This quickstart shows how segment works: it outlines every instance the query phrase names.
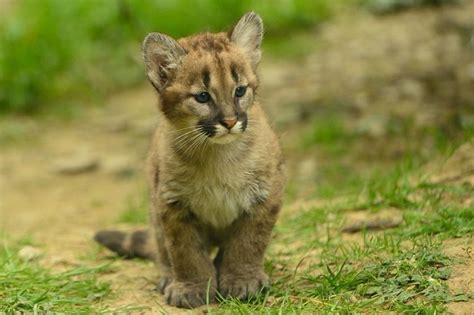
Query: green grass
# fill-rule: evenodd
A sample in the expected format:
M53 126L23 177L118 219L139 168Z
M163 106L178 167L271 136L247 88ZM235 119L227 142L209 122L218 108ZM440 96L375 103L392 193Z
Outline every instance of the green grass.
M349 210L360 205L349 198L342 202L285 217L277 227L272 247L269 252L266 266L275 282L269 291L250 301L225 300L215 314L237 313L242 314L290 314L309 313L328 314L379 313L390 312L416 314L436 314L445 310L445 304L454 301L466 301L474 297L472 293L450 292L445 281L449 278L452 264L461 262L443 253L443 240L455 237L472 237L474 230L474 209L466 206L447 206L446 196L452 193L457 200L473 195L474 188L456 185L444 185L422 184L408 187L406 183L401 183L399 175L395 181L401 184L377 186L359 193L367 200L372 200L370 195L376 190L388 198L386 206L393 206L394 201L404 215L404 223L399 227L375 234L366 232L361 233L359 241L346 241L339 228ZM407 191L419 194L415 202L406 202ZM377 202L376 208L382 206ZM370 203L365 204L371 209Z
M125 207L119 215L118 222L121 223L135 224L142 225L148 223L148 196L145 192L142 196L134 197L130 197Z
M339 152L343 146L351 141L356 135L348 130L344 123L344 120L340 117L330 115L329 117L319 118L315 119L311 124L311 128L305 135L302 143L304 148L308 148L315 145L322 146L335 152Z
M222 302L216 314L236 313L245 314L288 314L311 313L326 314L341 313L345 314L362 313L377 313L391 311L402 313L432 314L444 310L443 304L453 301L466 301L471 297L463 293L452 294L448 289L445 280L449 278L452 259L443 254L440 244L427 238L416 241L408 248L397 247L396 252L386 252L390 247L380 240L375 241L371 240L361 247L337 246L328 245L328 249L321 254L321 262L299 269L287 267L280 260L279 265L285 266L283 271L273 272L274 283L271 289L250 301L244 302L233 300L227 300ZM360 250L365 254L360 259ZM337 254L343 251L344 255Z
M401 192L390 196L395 188L401 190L405 189L403 183L399 183L404 175L419 169L435 156L448 156L461 144L472 140L474 135L474 129L468 125L448 131L436 126L417 128L410 118L399 118L391 117L385 127L384 135L375 137L360 130L353 125L357 118L354 114L348 113L343 104L328 101L323 104L319 104L319 112L314 113L310 119L301 123L298 131L299 139L287 149L290 159L313 158L317 166L317 175L313 176L312 193L308 198L332 198L349 193L356 194L363 186L368 192L370 201L373 205L378 202L386 206L390 203L396 204L410 201ZM309 187L300 187L290 178L289 185L290 189L287 193L289 200L294 200L303 196L300 191L307 192Z
M62 271L57 271L43 267L35 260L25 260L20 257L17 250L5 246L0 249L0 313L5 314L19 313L24 314L39 314L52 313L67 314L73 311L75 314L122 313L147 310L147 306L125 306L117 308L110 308L104 300L113 296L109 282L102 281L97 278L101 274L113 272L110 262L96 266L80 266L67 268ZM21 245L31 244L32 240L21 240L15 248Z
M108 264L95 267L79 267L71 268L61 272L56 272L40 267L36 262L21 261L16 252L3 247L0 251L0 312L11 313L17 312L28 313L63 312L74 310L78 313L90 313L96 311L102 300L111 293L109 284L97 280L97 274L107 271L109 268Z

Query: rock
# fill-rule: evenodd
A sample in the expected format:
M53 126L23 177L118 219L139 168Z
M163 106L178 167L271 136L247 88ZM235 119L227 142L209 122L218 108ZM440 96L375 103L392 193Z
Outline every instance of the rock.
M126 156L113 156L103 161L101 168L105 173L118 176L119 177L128 177L134 174L136 170L137 164L134 160Z
M72 175L84 173L93 171L97 169L99 165L99 159L92 155L86 153L82 153L65 158L56 160L53 164L52 171L55 173L67 175Z
M30 261L36 259L42 255L42 251L39 249L35 247L31 246L25 246L19 250L18 255L20 258L21 259L25 261Z
M396 227L403 223L403 217L401 213L398 209L392 208L388 208L375 213L372 213L368 211L358 211L349 213L346 220L347 224L343 227L342 231L346 233L355 233L360 231L364 229L371 230L383 230Z
M387 115L377 114L368 115L361 118L356 124L355 128L358 133L368 135L374 137L380 137L385 135L387 131L387 127L389 123L389 118Z
M418 102L423 99L425 93L424 90L423 86L419 81L412 79L407 79L409 78L401 80L399 88L401 92L404 97L410 98Z

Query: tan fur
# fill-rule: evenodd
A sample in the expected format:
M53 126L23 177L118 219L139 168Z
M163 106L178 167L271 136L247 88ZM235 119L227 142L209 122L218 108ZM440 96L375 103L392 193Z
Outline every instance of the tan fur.
M139 255L157 258L162 275L160 289L169 304L181 307L193 307L215 300L216 290L225 297L245 298L254 295L270 283L263 269L263 258L280 206L284 183L284 171L279 144L261 107L255 99L258 83L255 70L260 58L259 47L263 32L261 20L255 13L249 13L243 17L230 33L199 34L176 41L163 34L153 33L144 42L144 54L148 77L159 94L161 123L153 138L148 159L148 176L150 189L152 241L156 247L157 255L152 253ZM199 103L194 95L207 91L212 99L205 103ZM220 248L214 262L210 257L210 250L214 246ZM246 93L238 98L236 90L240 86L246 86ZM133 253L133 248L116 246L126 253ZM223 121L238 121L229 129ZM103 236L99 242L106 244Z

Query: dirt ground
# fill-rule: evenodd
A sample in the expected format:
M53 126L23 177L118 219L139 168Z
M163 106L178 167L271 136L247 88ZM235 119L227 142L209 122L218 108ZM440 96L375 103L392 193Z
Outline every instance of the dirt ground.
M385 132L381 126L393 117L410 117L419 125L439 124L441 120L457 119L461 123L472 123L474 100L474 37L466 40L464 30L474 28L474 1L466 1L465 5L441 10L420 10L388 16L376 17L363 13L341 17L323 26L309 40L318 42L316 51L299 60L265 60L261 67L262 85L261 98L282 136L283 146L290 149L296 135L293 131L305 115L317 115L323 104L347 104L341 109L355 114L348 124L353 128L376 137L383 137ZM103 106L89 107L80 119L60 122L52 119L11 118L3 122L4 133L12 133L12 139L1 145L0 228L11 241L28 236L44 254L41 263L58 269L84 263L84 257L92 263L109 255L92 244L92 235L99 229L122 226L117 220L131 200L142 198L145 190L143 167L150 135L157 123L154 91L147 85L115 94ZM114 294L105 304L112 306L139 305L151 307L151 312L166 311L177 314L183 311L165 306L161 297L153 288L157 273L151 263L132 261L121 261L115 264L115 272L101 276L111 282ZM464 263L454 267L453 277L448 281L451 288L473 291L474 259L465 249L467 240L451 241L446 246L446 252L463 258ZM456 314L474 314L472 301L450 305L449 310ZM301 161L307 157L295 157L290 154L290 173L297 174ZM297 201L282 211L301 210L301 202ZM463 107L453 109L450 102L455 97Z

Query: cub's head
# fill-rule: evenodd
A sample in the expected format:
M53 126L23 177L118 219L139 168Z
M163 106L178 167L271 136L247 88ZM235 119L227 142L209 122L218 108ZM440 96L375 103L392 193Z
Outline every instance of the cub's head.
M258 83L255 71L261 57L260 46L263 34L263 26L261 18L256 13L250 12L242 17L229 33L205 33L177 40L160 33L151 33L144 40L143 48L147 77L160 95L160 109L171 123L179 130L204 137L214 143L230 143L246 130L248 122L247 111L253 102Z

